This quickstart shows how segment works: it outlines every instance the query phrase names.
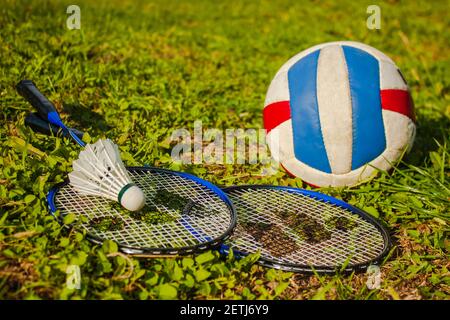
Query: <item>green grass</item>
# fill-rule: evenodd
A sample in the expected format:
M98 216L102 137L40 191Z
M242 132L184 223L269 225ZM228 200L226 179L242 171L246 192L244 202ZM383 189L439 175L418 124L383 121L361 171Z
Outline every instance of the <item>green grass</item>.
M45 298L100 299L211 298L250 299L258 298L277 299L449 299L450 287L449 258L450 168L450 92L448 3L444 1L397 1L379 2L382 14L381 30L369 30L365 27L367 6L375 1L271 1L257 2L229 1L218 4L206 1L179 2L170 0L146 2L117 1L76 1L81 8L81 30L69 30L65 27L66 7L74 1L2 1L0 20L0 97L2 114L0 120L0 299ZM282 172L264 179L257 175L257 166L243 165L226 166L210 165L180 166L171 163L168 137L176 128L192 129L195 120L202 119L204 128L261 128L264 96L271 79L279 67L294 54L314 44L334 40L355 40L374 46L393 58L409 82L416 107L418 126L416 143L412 151L396 169L358 187L322 190L366 210L386 223L393 233L395 247L382 267L381 289L367 289L365 274L324 276L297 275L263 268L253 264L256 255L239 261L210 252L198 256L175 259L144 259L128 257L118 253L116 244L93 245L80 234L63 228L48 214L44 199L49 187L63 180L79 150L72 142L35 134L24 126L24 117L32 109L15 91L14 86L22 78L31 78L55 104L70 125L89 132L92 138L107 136L120 144L124 160L128 165L149 164L191 172L220 185L263 183L307 187ZM68 264L80 264L82 280L81 290L68 289L65 283Z

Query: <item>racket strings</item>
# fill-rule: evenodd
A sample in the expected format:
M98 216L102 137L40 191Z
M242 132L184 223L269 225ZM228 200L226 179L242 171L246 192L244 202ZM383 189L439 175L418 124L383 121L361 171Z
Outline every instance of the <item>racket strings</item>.
M260 250L263 258L282 264L288 264L322 266L332 266L341 265L347 262L352 265L362 263L378 257L382 252L385 246L384 239L379 230L373 225L345 208L298 193L289 192L285 190L264 188L233 189L228 194L236 207L238 216L238 227L231 240L233 248L238 251L246 253L253 252Z
M221 198L211 190L194 181L163 171L138 170L133 169L128 171L134 183L140 187L146 196L146 205L142 212L132 213L122 209L120 205L113 201L100 197L83 195L75 190L68 184L60 188L55 197L55 205L63 216L69 213L74 213L79 219L77 224L92 236L102 239L109 239L117 242L122 246L141 248L151 248L174 249L199 245L209 240L222 237L228 230L232 222L232 215L231 210ZM179 210L188 203L193 209L191 210ZM200 207L209 213L202 215L197 212ZM159 198L162 194L166 197L162 202Z
M195 182L176 175L168 174L165 172L159 172L147 173L146 179L140 179L143 175L130 172L136 184L144 190L144 194L148 190L156 191L156 195L151 193L147 198L153 204L157 203L159 208L174 212L170 205L170 200L161 208L162 203L158 196L158 190L164 190L170 193L172 197L176 197L175 202L183 202L179 207L177 203L174 205L179 209L178 213L181 221L188 221L191 227L201 235L209 235L202 237L201 241L204 241L224 233L224 228L230 226L231 222L230 211L228 207L214 192ZM183 229L186 230L186 224L183 224ZM191 230L189 233L192 238L193 233ZM187 211L183 210L187 207Z

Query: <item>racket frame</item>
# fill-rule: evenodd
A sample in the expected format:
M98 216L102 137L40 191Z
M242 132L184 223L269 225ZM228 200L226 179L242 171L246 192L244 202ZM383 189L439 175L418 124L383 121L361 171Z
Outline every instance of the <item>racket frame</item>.
M231 222L226 231L219 236L213 239L202 235L207 241L197 245L187 246L176 248L160 248L136 247L124 245L116 242L123 253L142 256L169 256L186 255L219 247L222 243L230 238L233 232L237 222L237 217L236 210L231 201L223 190L209 182L187 173L175 171L167 169L148 166L128 166L126 170L150 171L166 173L176 175L195 182L213 191L226 205L230 211L230 216ZM55 185L49 190L46 197L48 208L50 213L61 225L70 229L73 225L64 224L62 216L56 216L58 209L55 203L55 198L59 190L70 183L67 178L65 181ZM102 244L105 240L86 231L86 237L91 241L97 244Z
M356 264L347 264L343 270L341 266L327 267L329 266L315 266L275 262L273 260L262 257L256 263L266 267L292 272L311 273L315 272L322 273L334 273L338 270L342 272L364 271L371 265L378 265L387 256L393 245L388 229L378 220L366 212L343 201L316 191L284 186L262 185L238 185L221 188L226 193L238 190L263 189L282 190L307 196L315 200L339 206L348 210L357 215L361 218L375 227L379 231L383 238L384 247L381 253L376 257L365 262ZM228 246L223 245L220 252L227 254L230 248L233 249L233 253L239 256L245 256L251 254L234 249L232 244ZM236 223L239 225L239 221Z

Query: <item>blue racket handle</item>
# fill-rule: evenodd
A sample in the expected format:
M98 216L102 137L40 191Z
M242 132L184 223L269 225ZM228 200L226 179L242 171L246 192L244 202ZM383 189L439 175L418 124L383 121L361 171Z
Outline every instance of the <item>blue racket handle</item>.
M65 126L60 117L56 109L52 103L40 92L34 83L30 80L22 80L17 84L16 88L19 94L23 96L32 106L36 108L41 118L47 120L48 122L61 128L68 134L72 137L73 140L81 146L85 146L85 143L69 128Z
M56 109L52 103L38 90L33 81L29 80L22 80L17 84L16 88L19 94L23 96L32 106L36 108L41 118L46 120L51 123L60 127L63 126L61 119Z
M33 131L41 133L48 135L52 135L57 136L61 135L66 138L71 138L70 134L66 131L63 130L59 127L44 120L36 113L31 113L26 116L25 120L25 124L30 127ZM68 128L76 134L79 139L82 139L84 134L83 132L78 130Z

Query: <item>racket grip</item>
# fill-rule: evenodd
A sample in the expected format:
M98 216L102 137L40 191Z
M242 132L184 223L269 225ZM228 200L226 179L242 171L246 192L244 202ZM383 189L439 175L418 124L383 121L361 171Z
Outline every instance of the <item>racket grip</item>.
M67 138L71 138L70 134L65 130L61 130L61 128L44 120L36 113L30 113L25 119L25 124L30 127L33 131L41 133L48 135L62 136ZM82 140L84 133L81 131L75 129L71 129L72 131L78 138Z
M24 97L32 106L36 108L38 112L42 119L44 119L53 124L60 127L64 127L64 126L56 109L52 103L42 94L31 80L21 80L16 86L18 93Z

